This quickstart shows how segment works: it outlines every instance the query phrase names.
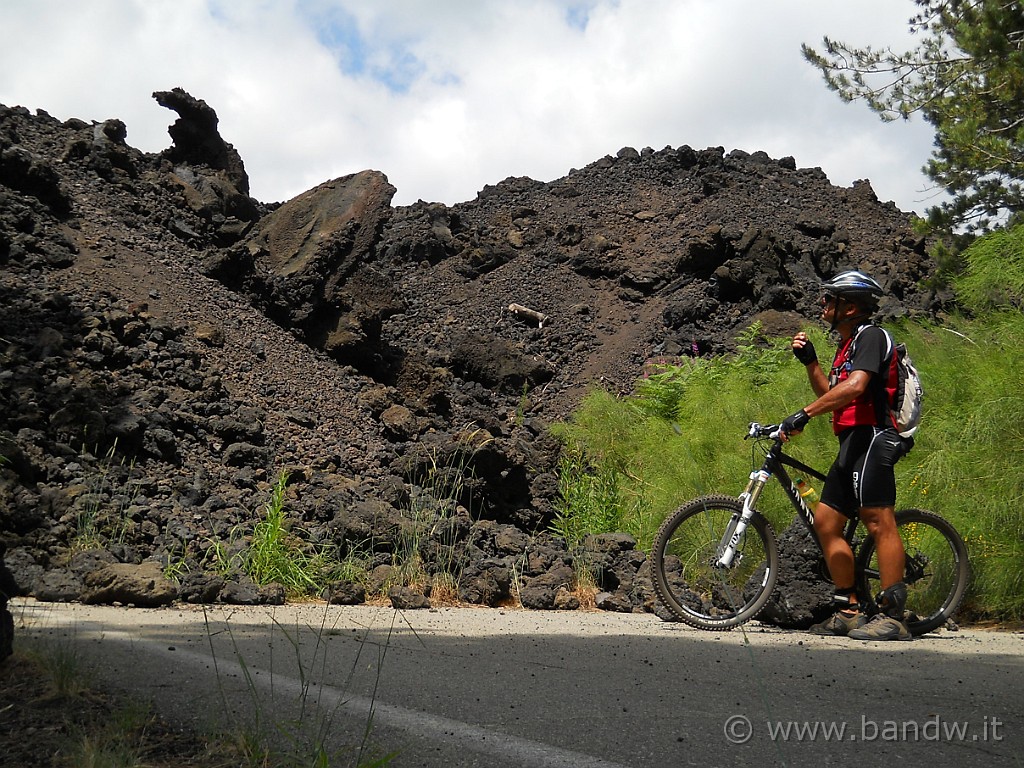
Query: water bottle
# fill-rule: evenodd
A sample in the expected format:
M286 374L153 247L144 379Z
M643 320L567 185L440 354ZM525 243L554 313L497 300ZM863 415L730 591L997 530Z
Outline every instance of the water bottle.
M797 478L795 482L796 487L801 496L809 507L816 505L819 500L819 496L815 489L811 486L802 478Z

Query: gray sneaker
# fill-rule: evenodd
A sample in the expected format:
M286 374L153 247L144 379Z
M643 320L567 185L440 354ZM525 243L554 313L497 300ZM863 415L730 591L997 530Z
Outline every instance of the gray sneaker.
M845 636L866 625L868 621L863 613L845 614L840 610L831 617L811 627L808 632L812 634L826 636Z
M894 640L908 641L913 639L904 621L879 613L861 627L849 631L848 635L851 639L871 641Z

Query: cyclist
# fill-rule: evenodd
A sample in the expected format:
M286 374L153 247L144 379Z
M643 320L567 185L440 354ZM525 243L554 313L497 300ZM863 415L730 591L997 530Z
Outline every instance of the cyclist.
M830 373L827 377L805 332L796 333L791 343L794 354L805 366L816 400L781 422L783 440L802 431L811 418L832 412L833 429L839 440L838 456L828 472L814 516L814 524L835 588L836 614L809 629L817 635L845 635L858 640L911 640L903 615L907 591L903 582L905 553L895 522L894 510L896 494L894 465L906 450L886 407L887 388L895 386L895 356L889 335L870 322L884 289L872 278L860 271L844 271L823 284L822 317L841 338ZM855 589L853 552L841 534L847 517L858 515L876 542L882 592L877 600L880 610L870 621L859 611Z

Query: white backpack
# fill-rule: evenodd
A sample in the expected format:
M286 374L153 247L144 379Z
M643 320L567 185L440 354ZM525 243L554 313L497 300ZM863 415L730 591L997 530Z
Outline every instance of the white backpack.
M903 438L912 438L919 426L924 391L919 374L904 344L900 343L895 346L895 353L897 357L897 385L894 404L890 406L897 430Z

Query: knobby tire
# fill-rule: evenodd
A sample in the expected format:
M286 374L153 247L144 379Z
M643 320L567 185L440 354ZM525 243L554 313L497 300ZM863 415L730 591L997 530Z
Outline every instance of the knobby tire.
M934 512L911 508L895 512L896 523L906 551L905 582L908 588L907 609L907 626L912 635L918 636L941 627L952 617L966 593L970 578L970 569L966 545L952 524ZM857 559L857 570L861 595L872 605L880 587L875 541L869 536L860 548Z
M715 565L718 547L726 533L730 520L742 511L742 503L733 496L711 495L692 500L681 506L663 522L655 538L651 566L654 587L659 600L678 619L694 627L709 630L726 630L740 625L755 617L766 605L776 585L779 557L776 539L770 523L756 511L738 546L736 561L728 568Z

